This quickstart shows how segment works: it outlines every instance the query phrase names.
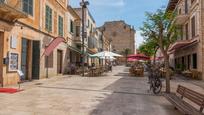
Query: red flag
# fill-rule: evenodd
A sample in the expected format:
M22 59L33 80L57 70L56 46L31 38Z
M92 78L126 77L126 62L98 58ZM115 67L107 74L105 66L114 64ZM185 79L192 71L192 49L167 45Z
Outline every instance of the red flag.
M65 41L66 40L62 37L56 37L45 49L44 55L49 56L51 53L60 43Z

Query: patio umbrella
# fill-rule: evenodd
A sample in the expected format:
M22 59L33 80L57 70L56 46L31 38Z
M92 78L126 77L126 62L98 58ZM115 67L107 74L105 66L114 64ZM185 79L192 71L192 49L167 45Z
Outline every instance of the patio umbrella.
M137 59L133 58L128 58L128 60L126 61L130 62L139 61Z
M100 59L112 59L114 60L117 59L111 56L109 57L100 57Z
M150 60L150 57L146 56L143 54L136 54L132 55L129 55L128 58L133 58L139 60L146 60L144 61L149 60Z
M117 58L115 58L111 56L109 57L100 57L100 59L106 59L112 61L116 59Z
M112 52L106 51L102 51L104 52L102 52L97 53L91 56L95 57L123 57L120 55Z
M162 60L163 58L163 56L159 56L161 57L155 57L155 60L158 61ZM151 57L151 60L154 60L154 57Z

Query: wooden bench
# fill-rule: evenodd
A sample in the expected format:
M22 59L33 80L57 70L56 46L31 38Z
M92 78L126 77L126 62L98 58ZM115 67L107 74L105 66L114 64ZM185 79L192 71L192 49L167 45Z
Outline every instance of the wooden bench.
M177 109L186 115L204 115L203 111L204 107L204 95L189 89L183 86L179 85L177 89L177 94L175 93L166 94L164 95L168 101L172 103L175 107L175 109ZM194 103L198 107L200 108L197 108L191 104ZM189 101L186 101L187 100Z

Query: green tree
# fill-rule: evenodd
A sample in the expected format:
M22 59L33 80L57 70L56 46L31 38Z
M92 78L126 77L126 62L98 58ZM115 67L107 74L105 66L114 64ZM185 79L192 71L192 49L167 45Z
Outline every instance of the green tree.
M140 50L138 51L148 56L153 56L154 55L156 51L155 51L157 48L157 43L156 43L153 41L147 40L149 41L142 42L144 43L140 45L138 50Z
M154 13L146 13L146 17L147 17L146 21L143 23L143 27L140 28L142 32L142 36L144 37L146 41L154 41L159 48L161 51L164 57L164 60L166 72L166 92L169 93L170 93L170 80L169 63L169 57L168 50L170 46L174 41L175 43L177 33L176 31L176 27L172 24L171 24L173 16L173 14L169 12L165 12L165 9L159 9Z
M138 52L145 54L147 56L152 57L153 55L154 58L153 63L155 63L156 53L159 48L158 44L154 41L152 40L154 39L150 39L148 40L142 43L144 44L140 45L138 50L140 51Z
M127 64L127 58L130 53L131 55L131 49L127 48L123 50L122 53L125 57L126 59L126 66Z

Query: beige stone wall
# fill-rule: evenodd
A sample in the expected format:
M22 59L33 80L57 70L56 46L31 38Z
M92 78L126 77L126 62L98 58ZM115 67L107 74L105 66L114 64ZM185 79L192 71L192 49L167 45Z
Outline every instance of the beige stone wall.
M4 50L3 57L7 57L8 56L8 52L14 52L18 54L19 56L18 63L18 67L20 70L21 66L21 54L22 48L21 50L22 43L21 45L22 39L22 37L27 39L30 40L31 40L29 46L30 47L32 47L32 40L35 40L40 41L41 45L40 46L40 57L41 55L40 62L40 78L45 78L46 76L45 60L45 56L43 56L44 48L43 43L46 36L31 29L27 28L22 29L22 31L19 27L15 27L10 31L5 31L4 34ZM66 53L67 51L67 46L65 43L61 43L53 52L53 68L49 68L49 77L56 76L57 74L57 50L62 50L63 54L63 73L65 70L65 68L67 64L67 58L66 58L68 53ZM10 72L8 71L8 67L9 66L5 65L3 67L3 77L4 85L16 84L19 79L17 73L18 72ZM31 49L27 52L29 53L28 62L28 79L32 79L32 74L31 76L32 70L32 49ZM16 49L12 49L10 45L11 40L10 38L13 33L16 33L17 37L17 47Z
M203 41L204 31L204 22L203 24L204 16L203 9L204 7L203 0L196 0L196 2L192 4L191 5L191 1L189 0L188 3L188 7L189 13L187 14L189 17L187 21L186 21L184 25L182 25L183 33L183 40L186 40L185 27L185 26L188 22L189 27L188 28L188 34L189 38L187 39L197 39L198 41L198 42L188 46L178 49L170 56L171 64L175 66L174 63L175 62L171 60L173 60L176 58L185 56L195 54L193 53L197 53L197 61L198 71L204 72L203 71L204 66L203 55L203 49L204 43L203 45L204 39ZM194 15L195 16L196 22L196 35L194 38L192 37L191 24L191 19ZM178 11L181 9L181 14L184 14L185 12L185 7L184 0L180 0L176 7ZM203 80L204 78L204 73L202 76ZM192 68L192 65L191 66Z
M124 49L128 48L131 49L131 53L135 53L135 30L128 25L123 21L115 21L111 22L107 22L102 26L105 27L105 31L104 32L105 36L107 36L112 39L112 47L114 51L114 49L119 53L120 53L125 50Z

